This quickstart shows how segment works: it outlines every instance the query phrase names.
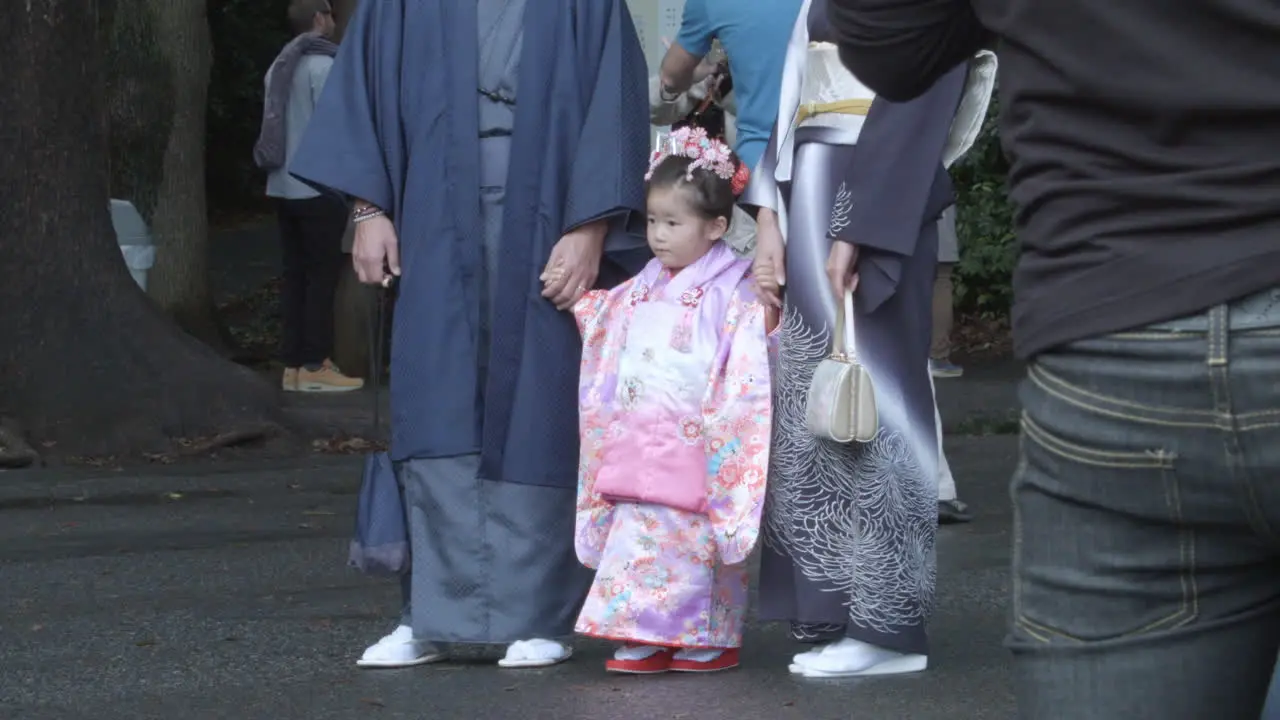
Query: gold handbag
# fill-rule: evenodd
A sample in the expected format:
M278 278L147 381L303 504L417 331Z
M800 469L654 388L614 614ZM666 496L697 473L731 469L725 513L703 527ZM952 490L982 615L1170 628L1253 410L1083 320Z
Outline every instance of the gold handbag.
M863 366L857 362L853 328L853 293L848 291L837 309L831 356L821 361L816 368L809 387L806 405L806 424L809 431L818 437L842 443L856 442L865 443L873 439L878 429L878 416L871 378Z

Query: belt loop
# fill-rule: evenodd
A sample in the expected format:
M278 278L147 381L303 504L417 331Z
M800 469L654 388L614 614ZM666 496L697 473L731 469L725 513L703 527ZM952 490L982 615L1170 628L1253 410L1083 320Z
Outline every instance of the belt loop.
M1226 303L1212 307L1208 312L1208 350L1207 365L1212 366L1226 366L1228 362L1228 353L1230 329L1230 318L1229 307Z

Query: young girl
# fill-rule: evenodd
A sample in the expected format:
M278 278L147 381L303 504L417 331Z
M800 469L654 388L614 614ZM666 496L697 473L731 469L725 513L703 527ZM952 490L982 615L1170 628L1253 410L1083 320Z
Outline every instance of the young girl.
M639 275L610 291L593 291L573 307L584 341L580 386L581 453L576 542L578 559L598 572L575 628L580 633L623 643L605 669L619 673L708 672L736 668L748 593L747 559L756 541L765 491L771 424L771 394L767 308L757 299L749 273L750 261L736 256L722 241L748 173L726 146L697 128L677 130L654 156L648 176L648 241L655 257Z

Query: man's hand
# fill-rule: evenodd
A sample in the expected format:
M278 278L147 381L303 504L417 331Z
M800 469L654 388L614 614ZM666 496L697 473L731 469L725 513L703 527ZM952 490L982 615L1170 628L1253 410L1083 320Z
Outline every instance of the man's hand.
M352 254L353 262L358 279L363 283L389 286L393 276L398 277L401 272L396 230L390 219L384 215L366 220L356 224Z
M553 248L547 265L539 279L545 284L542 296L548 299L560 310L569 310L594 284L597 278L603 251L603 242L608 226L606 220L599 220L579 227L564 235Z

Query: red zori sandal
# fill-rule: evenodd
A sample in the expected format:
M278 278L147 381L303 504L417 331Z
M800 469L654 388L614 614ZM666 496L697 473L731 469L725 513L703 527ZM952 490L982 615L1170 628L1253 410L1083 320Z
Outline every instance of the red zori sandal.
M673 672L705 673L710 672L716 672L739 667L739 648L729 648L722 651L719 656L711 660L703 662L685 659L673 659L669 664L669 670Z
M641 659L610 659L606 661L605 666L607 672L625 674L657 674L664 673L671 669L675 649L664 648L656 651L650 655Z

